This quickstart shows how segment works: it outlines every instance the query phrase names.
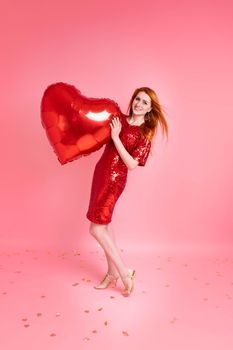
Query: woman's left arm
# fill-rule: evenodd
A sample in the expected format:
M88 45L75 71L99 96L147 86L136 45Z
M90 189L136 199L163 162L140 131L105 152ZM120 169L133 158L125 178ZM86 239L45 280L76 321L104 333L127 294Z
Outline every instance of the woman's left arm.
M121 158L129 170L133 170L138 164L138 161L133 158L126 149L123 144L119 136L121 129L121 124L118 117L117 118L113 118L110 124L111 130L111 136L115 145L116 148Z

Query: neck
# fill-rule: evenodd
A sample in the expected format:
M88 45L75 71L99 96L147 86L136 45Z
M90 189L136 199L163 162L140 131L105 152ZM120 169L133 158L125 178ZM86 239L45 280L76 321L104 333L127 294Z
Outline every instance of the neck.
M131 124L142 124L144 121L144 116L140 116L133 114L132 115L130 118Z

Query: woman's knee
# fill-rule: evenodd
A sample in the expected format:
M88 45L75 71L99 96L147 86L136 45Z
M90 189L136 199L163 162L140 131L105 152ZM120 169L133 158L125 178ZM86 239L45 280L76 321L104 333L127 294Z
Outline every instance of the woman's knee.
M102 235L104 233L106 229L106 225L96 224L92 222L91 222L89 230L90 234L96 237Z

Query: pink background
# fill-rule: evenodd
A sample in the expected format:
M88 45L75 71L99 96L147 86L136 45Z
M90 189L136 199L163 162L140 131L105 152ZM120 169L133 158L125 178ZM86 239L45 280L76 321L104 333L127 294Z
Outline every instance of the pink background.
M3 1L1 12L1 99L2 103L1 124L1 256L7 256L6 252L34 249L61 251L80 249L83 253L88 249L99 249L95 240L88 234L89 222L85 216L87 210L94 167L103 150L74 162L61 166L52 150L40 121L40 101L45 88L52 83L61 81L75 85L86 97L106 97L114 99L125 114L131 95L136 87L149 86L155 90L165 111L169 129L169 142L164 142L159 131L151 157L144 168L139 167L129 173L127 185L116 206L112 223L120 245L135 254L131 260L139 263L145 254L153 256L158 253L171 254L227 254L230 262L232 258L232 205L233 148L232 127L233 104L232 99L233 83L232 2L224 0L210 1L141 1L124 0L115 1L95 0L67 1ZM154 276L154 269L146 261L141 270L142 277L148 268L148 280ZM225 321L225 326L230 319L229 306L225 304ZM13 324L14 313L9 316L9 324ZM183 349L182 344L177 342L177 348ZM10 328L6 328L5 334L10 334ZM182 287L177 294L181 299ZM188 349L188 337L184 349ZM190 336L196 340L195 332ZM185 322L181 328L185 332ZM216 318L211 314L209 320ZM99 264L93 259L93 265Z

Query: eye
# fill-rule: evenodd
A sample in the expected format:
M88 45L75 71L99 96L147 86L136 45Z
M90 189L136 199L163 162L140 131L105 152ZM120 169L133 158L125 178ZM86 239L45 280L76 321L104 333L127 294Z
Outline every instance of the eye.
M143 101L145 102L143 103L147 105L147 102Z
M136 97L136 100L140 100L140 98L138 97Z

